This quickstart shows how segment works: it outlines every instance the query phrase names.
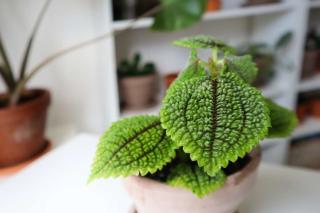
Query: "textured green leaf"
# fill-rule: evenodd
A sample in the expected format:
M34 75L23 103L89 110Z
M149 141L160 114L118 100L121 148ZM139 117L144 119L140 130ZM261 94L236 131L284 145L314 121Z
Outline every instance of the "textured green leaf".
M207 0L182 0L184 1L178 0L161 0L162 8L154 17L155 19L153 24L151 28L152 30L161 31L174 31L189 27L191 26L200 20L205 11L206 4Z
M155 116L136 116L134 117L120 120L112 125L101 138L96 153L95 159L91 171L90 181L97 178L104 178L120 176L127 176L137 174L146 175L148 172L153 173L160 169L174 157L177 146L166 134L165 130L161 127L159 117Z
M194 78L186 81L168 90L160 113L162 126L167 130L167 134L171 136L173 140L183 147L184 151L190 154L192 160L196 160L201 167L210 175L213 175L223 167L226 167L230 161L235 162L238 157L242 157L248 152L252 150L266 135L270 124L269 111L260 92L247 84L234 72L223 72L214 80L208 77Z
M275 103L268 99L266 99L266 102L269 109L270 110L271 126L269 129L269 133L268 136L269 138L282 137L286 137L290 135L298 124L298 120L294 112L291 111Z
M212 176L210 176L206 173L201 168L196 165L186 164L180 164L171 170L168 178L167 183L172 186L178 187L182 187L190 190L200 198L201 198L212 192L213 192L222 187L225 182L226 178L225 174L221 170L216 173Z
M192 49L189 58L188 64L186 68L181 72L177 79L177 81L183 81L197 77L201 77L206 76L206 73L205 68L200 62L200 61L197 56L197 51L194 49Z
M236 72L244 81L250 84L251 83L256 79L258 72L258 70L256 64L252 61L252 57L249 55L239 56L229 55L227 56L226 56L225 60L228 67L228 70Z
M174 41L173 44L179 46L194 49L207 49L218 48L222 50L223 51L233 53L235 52L234 48L231 47L227 45L221 40L219 40L211 36L205 35L200 35L196 36L187 37Z

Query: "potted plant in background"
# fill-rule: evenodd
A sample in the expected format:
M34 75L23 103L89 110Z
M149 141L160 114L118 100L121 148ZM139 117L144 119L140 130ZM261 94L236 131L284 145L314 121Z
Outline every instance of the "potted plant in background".
M209 36L196 36L175 41L176 45L192 49L188 64L167 91L159 116L152 116L146 115L123 119L114 123L101 138L92 167L89 182L97 178L126 177L125 185L129 193L133 198L137 212L142 213L175 212L220 213L233 213L249 191L254 181L257 168L260 158L259 142L267 137L283 137L289 135L296 125L297 121L294 113L280 106L265 98L257 89L250 85L257 75L257 68L250 55L236 56L233 48ZM197 49L210 49L212 53L208 61L204 61L197 56Z
M119 81L120 95L124 103L126 108L135 109L140 109L148 107L154 103L155 93L157 88L156 73L156 68L154 64L149 62L141 65L141 55L137 52L133 57L132 61L128 60L122 60L118 68Z
M19 72L19 76L14 76L14 72L6 53L5 47L0 36L0 60L0 74L6 86L7 91L0 95L0 158L0 167L15 164L28 159L43 149L46 145L46 141L44 138L44 133L46 117L46 113L49 102L50 96L48 91L43 89L26 89L27 83L46 66L53 61L61 57L80 49L94 44L110 37L115 32L107 32L103 34L76 44L61 50L47 57L27 72L27 66L36 33L46 11L51 1L47 0L44 5L37 19L27 44ZM141 18L149 16L154 16L154 23L151 29L161 31L172 31L181 29L192 26L195 23L200 20L205 10L206 0L201 0L197 1L189 0L182 2L178 0L174 0L167 4L161 2L157 5L139 16L129 25L122 31L117 32L117 35L130 30L134 23ZM179 13L176 12L175 8L179 8Z
M47 142L44 137L47 110L50 100L50 95L48 90L44 89L20 89L26 78L26 70L34 38L42 19L49 4L47 0L38 17L26 47L19 72L19 76L15 77L12 67L7 55L4 45L0 35L0 71L1 77L6 87L6 93L0 95L0 167L8 166L27 160L43 150L47 146Z
M255 43L244 46L239 48L239 55L243 55L248 54L252 56L254 61L257 65L259 71L258 75L253 84L258 87L264 86L270 82L274 77L276 73L277 68L283 65L280 57L281 51L284 48L288 45L292 38L292 32L288 31L290 32L286 32L278 38L274 45L269 45L266 43Z

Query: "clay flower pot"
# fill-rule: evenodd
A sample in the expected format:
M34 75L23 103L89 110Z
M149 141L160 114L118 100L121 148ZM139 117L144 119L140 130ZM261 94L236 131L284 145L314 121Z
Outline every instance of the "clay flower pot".
M317 50L307 50L309 51L305 51L303 64L302 73L302 79L309 78L316 74L317 68L318 59L319 55L319 51Z
M172 73L165 75L165 82L166 88L169 88L170 86L173 82L178 76L179 73L178 72L176 73Z
M320 99L316 99L312 101L312 115L318 118L320 118Z
M142 109L147 107L151 105L154 101L155 92L156 88L156 75L154 74L149 74L149 75L133 77L122 77L119 82L120 92L122 98L126 108L135 109Z
M219 0L208 0L207 7L206 11L209 12L220 10L221 6L221 1Z
M235 213L240 203L246 198L256 179L257 169L261 157L260 150L254 150L250 155L252 160L241 170L229 176L228 177L224 186L217 191L212 193L201 199L195 196L192 192L182 188L172 187L160 182L155 181L144 177L132 176L125 179L124 182L125 187L129 194L134 200L136 211L139 213L196 213Z
M50 100L49 91L37 89L35 90L29 90L25 92L32 95L17 106L11 107L0 107L0 167L13 165L29 159L43 150L47 146L46 141L44 138L44 134L47 110Z

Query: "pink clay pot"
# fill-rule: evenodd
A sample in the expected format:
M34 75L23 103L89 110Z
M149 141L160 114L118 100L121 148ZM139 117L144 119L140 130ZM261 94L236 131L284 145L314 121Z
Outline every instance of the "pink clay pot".
M256 149L249 154L252 158L250 162L240 171L229 176L224 186L217 191L212 193L201 199L195 196L192 192L182 188L172 187L160 182L155 181L150 179L136 176L129 177L124 180L124 184L127 191L134 201L137 213L235 213L240 203L244 201L253 185L255 181L257 173L257 169L260 162L261 156L260 149Z
M149 74L149 75L133 77L125 77L121 78L119 84L120 88L120 92L124 102L125 102L126 108L133 109L141 109L145 108L149 106L153 103L156 89L156 75L154 74Z

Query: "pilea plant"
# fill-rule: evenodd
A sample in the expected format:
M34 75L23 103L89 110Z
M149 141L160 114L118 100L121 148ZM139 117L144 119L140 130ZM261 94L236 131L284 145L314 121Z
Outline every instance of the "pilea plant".
M294 113L263 97L260 91L250 85L257 75L257 68L250 55L236 56L233 48L210 36L196 36L182 39L173 43L176 45L189 48L191 53L187 66L167 91L159 116L142 115L124 119L112 124L102 137L97 149L90 176L89 181L99 178L104 178L135 175L141 175L161 181L173 186L184 187L201 197L223 186L226 179L228 167L246 158L246 154L255 148L261 140L267 137L276 137L289 135L297 123ZM212 54L207 62L197 56L197 49L210 49Z

